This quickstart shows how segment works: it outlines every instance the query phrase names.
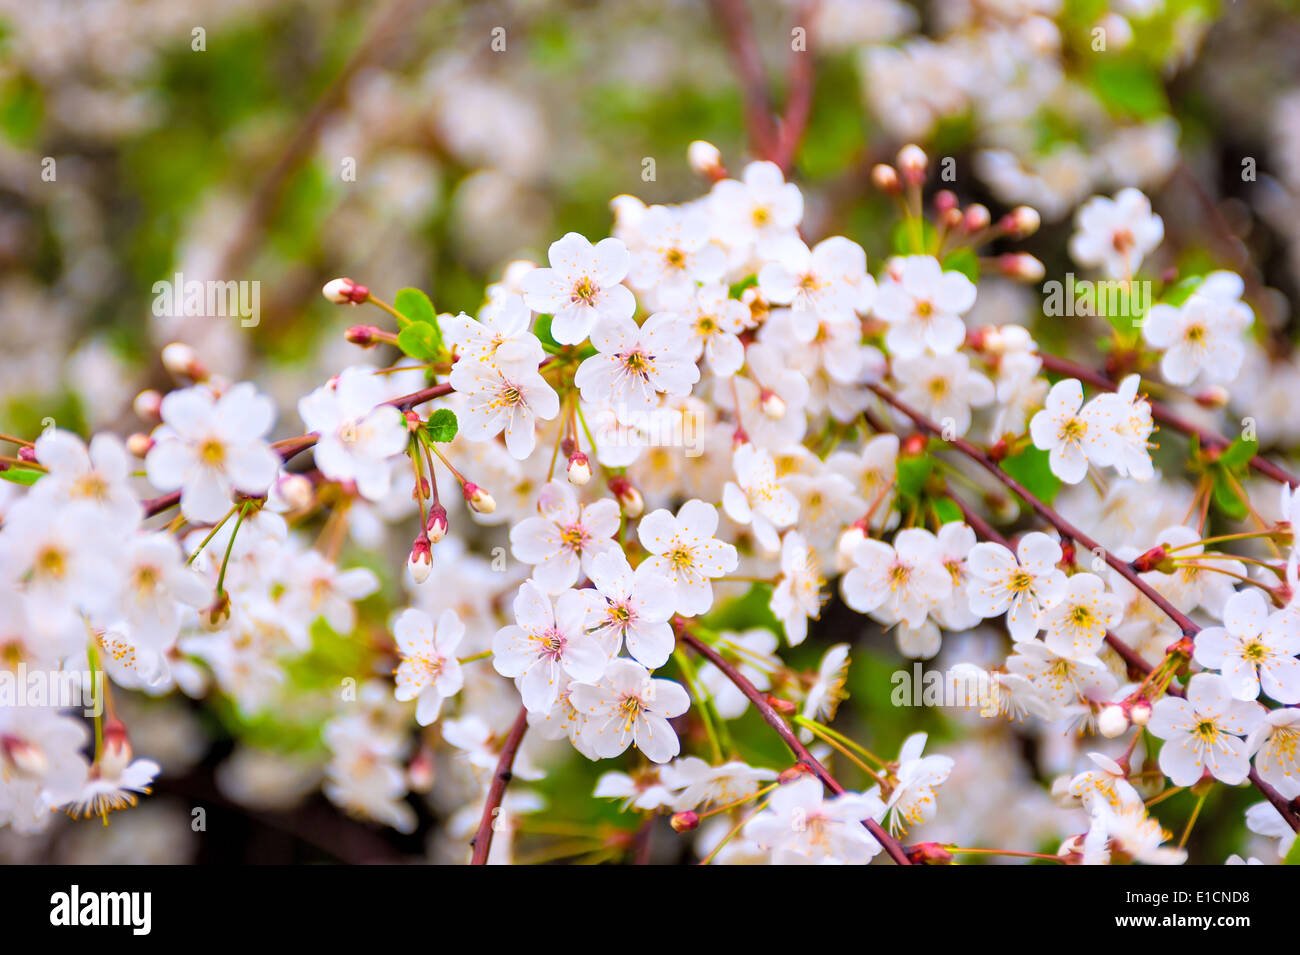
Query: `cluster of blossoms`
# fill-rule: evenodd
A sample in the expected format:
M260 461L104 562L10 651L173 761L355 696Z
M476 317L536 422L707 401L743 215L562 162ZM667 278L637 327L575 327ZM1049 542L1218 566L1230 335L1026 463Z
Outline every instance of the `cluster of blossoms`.
M347 278L324 287L331 302L382 307L398 327L353 326L347 340L363 348L398 347L407 357L386 368L350 365L297 403L305 434L271 443L276 407L253 386L210 376L192 350L172 345L163 360L187 386L136 400L153 433L81 440L57 429L22 447L12 469L32 485L7 507L0 535L0 664L93 677L97 743L88 752L85 720L55 706L0 706L0 822L36 829L54 808L104 815L146 791L160 767L133 757L109 688L226 698L244 718L277 709L295 663L329 633L363 645L367 663L317 707L327 797L350 812L405 832L417 824L407 793L429 789L437 761L453 755L449 833L476 830L475 860L508 858L518 816L538 810L541 797L493 781L542 779L567 746L591 761L624 758L594 788L634 813L668 813L710 861L865 863L884 852L899 862L950 859L955 846L897 840L942 818L937 796L957 767L916 733L885 761L828 726L846 694L850 644L829 646L813 671L797 669L778 650L807 642L832 594L893 633L902 656L928 660L975 634L997 657L950 668L978 715L1132 739L1123 753L1095 755L1056 788L1083 821L1060 845L1062 862L1182 861L1144 804L1135 752L1145 733L1164 742L1152 757L1174 786L1256 781L1269 799L1255 814L1256 829L1294 816L1300 623L1290 512L1300 504L1287 481L1279 520L1236 535L1207 536L1207 508L1229 509L1254 446L1209 442L1190 501L1152 502L1180 479L1159 477L1150 452L1159 407L1142 394L1142 370L1157 363L1169 389L1204 379L1224 387L1240 370L1252 315L1237 277L1219 271L1167 295L1113 344L1122 379L1061 368L1022 327L969 324L982 271L1037 282L1044 268L1023 252L979 257L987 243L1031 235L1040 217L1024 206L998 218L943 191L923 217L927 156L912 145L871 177L906 210L900 248L873 274L862 246L840 235L809 245L800 233L804 197L773 162L754 162L732 179L708 144L692 146L691 161L713 184L702 198L672 207L617 197L612 235L595 242L571 232L550 246L547 265L512 264L476 316L437 314L423 295L406 289L391 306ZM1131 189L1082 207L1070 251L1079 265L1130 288L1164 233L1145 196ZM372 569L339 565L346 544L382 548L388 526L419 522L400 582L408 597L379 633L363 624L356 608L384 583ZM729 751L727 724L753 708L784 730L795 766L752 765ZM876 784L847 793L823 764L841 756L868 771ZM1023 500L1026 520L1008 540L988 522L1012 517L999 486ZM763 613L738 632L726 610L756 598ZM1220 551L1230 539L1274 548L1263 558ZM159 496L141 500L130 457ZM976 487L972 502L949 476Z

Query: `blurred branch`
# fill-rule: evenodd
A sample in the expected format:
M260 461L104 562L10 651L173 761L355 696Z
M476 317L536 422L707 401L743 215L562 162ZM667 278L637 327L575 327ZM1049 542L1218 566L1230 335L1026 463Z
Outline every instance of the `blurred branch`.
M349 83L363 69L378 60L394 41L408 32L412 21L429 0L395 0L390 6L373 20L369 30L359 47L304 118L282 152L255 189L233 238L220 259L214 274L223 276L238 272L252 257L277 209L286 183L310 152L326 120L342 103Z
M691 634L680 617L674 619L680 640L715 666L754 706L765 722L775 730L797 759L817 776L826 788L838 796L846 790L801 742L784 719L771 705L760 691L735 667L728 662L714 649ZM872 818L862 820L863 824L891 858L899 865L911 865L910 861L900 845Z
M774 162L785 172L789 171L808 122L813 98L814 74L809 48L811 28L810 23L817 8L817 0L803 0L795 12L795 26L804 29L802 48L796 48L792 35L785 109L784 116L777 116L770 98L767 81L748 8L744 0L711 0L714 14L723 31L740 86L750 147L756 157Z

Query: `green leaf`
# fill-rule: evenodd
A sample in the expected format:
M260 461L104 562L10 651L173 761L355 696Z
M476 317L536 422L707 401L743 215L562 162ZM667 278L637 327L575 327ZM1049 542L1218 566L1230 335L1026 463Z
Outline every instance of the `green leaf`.
M436 326L436 313L428 296L421 290L413 288L404 288L398 292L394 304L395 309L413 322L424 322Z
M1050 469L1049 452L1030 446L1019 452L1006 458L1002 463L1002 469L1018 481L1032 494L1047 504L1051 504L1061 487L1061 481Z
M731 285L729 289L729 297L735 299L740 299L746 289L757 286L758 282L757 275L750 275Z
M453 410L442 408L434 411L424 426L425 436L431 441L442 443L447 443L453 440L458 430L458 420Z
M925 220L905 219L896 223L891 233L891 249L894 254L901 255L925 254L934 247L935 227Z
M955 271L964 275L973 283L979 283L979 267L978 258L974 250L970 248L964 248L955 251L944 258L942 266L945 271Z
M553 319L552 315L544 313L538 315L534 324L534 333L540 341L545 349L552 348L559 349L560 347L551 334L550 330Z
M1248 516L1249 510L1227 478L1226 474L1221 472L1215 475L1213 486L1213 500L1216 507L1224 516L1236 521L1244 521Z
M436 358L442 350L442 337L436 325L421 321L416 321L401 329L397 337L398 346L406 355L418 359L427 360Z
M1151 66L1135 57L1125 56L1107 56L1098 58L1093 74L1093 85L1098 97L1113 114L1141 119L1151 119L1168 111L1168 104L1163 85L1157 71Z
M897 487L900 494L909 497L917 497L932 473L934 465L934 459L928 455L918 455L920 456L900 458L897 463Z
M0 479L24 486L31 486L43 476L45 472L27 468L10 468L0 472Z
M1239 437L1233 441L1229 447L1219 456L1218 463L1230 470L1240 470L1246 467L1251 459L1258 453L1258 442L1254 440L1249 440Z
M940 497L933 500L934 508L939 517L940 521L944 524L963 521L964 517L960 509L950 498Z

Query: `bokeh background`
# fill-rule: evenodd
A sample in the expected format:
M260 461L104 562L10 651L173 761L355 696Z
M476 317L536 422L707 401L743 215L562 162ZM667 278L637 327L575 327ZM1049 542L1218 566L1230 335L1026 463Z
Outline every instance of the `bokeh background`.
M217 373L256 381L282 404L278 437L296 432L295 400L357 357L341 332L361 314L323 302L322 282L346 274L386 297L405 285L427 289L440 312L475 311L511 260L540 257L564 231L607 235L612 196L682 202L706 189L685 160L693 139L714 142L734 173L748 156L743 104L727 33L738 4L683 0L465 2L298 0L0 0L0 431L33 436L48 419L78 432L147 430L130 408L141 388L170 386L157 354L169 341L189 342ZM1235 269L1245 277L1260 346L1234 390L1234 409L1255 416L1264 447L1285 454L1300 442L1292 307L1300 281L1300 5L1280 0L826 0L743 3L778 106L792 83L791 29L804 28L815 74L810 116L791 171L807 196L806 235L847 234L866 248L874 271L889 252L893 207L869 187L869 168L914 140L931 154L933 182L999 212L1024 201L1041 211L1046 225L1027 245L1056 277L1071 268L1065 252L1072 210L1087 196L1134 184L1150 194L1167 230L1154 270ZM252 719L228 702L120 696L136 749L165 766L155 794L108 825L60 822L33 838L0 831L0 858L9 861L344 862L458 859L456 800L443 753L433 797L411 796L420 824L410 836L348 818L320 796L322 689L376 663L364 640L326 634L294 667L281 705ZM912 730L927 729L958 765L942 792L943 816L916 837L1052 851L1078 825L1054 807L1046 784L1073 766L1073 744L1038 731L889 705L890 674L901 665L890 638L836 604L791 662L813 668L830 642L855 643L840 727L887 754ZM188 280L259 281L261 321L154 315L152 285L179 272ZM589 795L598 769L561 752L558 771L517 796L549 804L548 818L606 827L615 846L636 822ZM1031 322L1043 347L1098 361L1084 329L1042 322L1039 290L988 278L970 322ZM1192 861L1217 862L1252 845L1239 813L1250 795L1217 788L1191 847ZM786 758L751 713L734 731L741 752ZM760 599L733 608L735 626L761 624ZM402 547L394 540L386 581L391 606ZM985 646L978 632L951 653L977 659ZM662 862L686 851L684 840L658 839ZM1194 799L1168 801L1167 818L1177 821ZM192 807L206 807L207 831L192 831ZM383 641L382 600L366 622ZM382 541L365 560L384 567Z

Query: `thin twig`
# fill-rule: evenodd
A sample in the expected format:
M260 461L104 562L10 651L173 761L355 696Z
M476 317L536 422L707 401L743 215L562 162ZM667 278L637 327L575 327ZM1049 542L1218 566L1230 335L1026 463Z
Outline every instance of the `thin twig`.
M845 789L808 750L786 722L766 700L763 695L748 679L711 647L701 641L684 628L678 626L679 638L696 652L707 659L735 685L754 706L766 723L774 729L799 761L815 774L827 788L837 795L844 793ZM861 821L891 858L900 865L911 865L910 861L900 845L873 819L868 818Z
M527 726L527 708L522 706L506 738L494 772L476 834L473 840L472 865L485 865L489 855L498 811L504 798L506 788L512 777L513 763Z

